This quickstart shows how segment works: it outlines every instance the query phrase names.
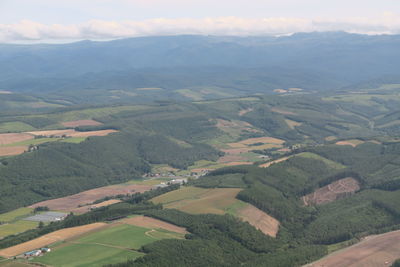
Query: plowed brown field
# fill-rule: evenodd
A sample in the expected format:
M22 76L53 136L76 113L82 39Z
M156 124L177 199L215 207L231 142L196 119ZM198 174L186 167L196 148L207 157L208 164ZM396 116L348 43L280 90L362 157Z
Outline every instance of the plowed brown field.
M118 131L110 129L108 130L90 131L84 132L76 131L73 129L68 129L64 130L57 130L41 131L37 131L27 132L30 134L37 136L61 136L63 135L71 137L81 137L100 136L105 136L111 133L118 132Z
M26 146L12 146L8 147L0 147L0 156L12 156L21 154L28 150L28 147Z
M131 194L137 192L144 192L150 190L152 187L148 185L133 185L135 184L128 185L122 184L124 185L116 185L98 188L86 191L73 195L61 198L49 200L41 202L34 204L29 207L34 208L40 206L46 206L53 210L78 212L80 209L79 205L86 205L94 201L102 198L107 196L111 196L121 194ZM84 212L88 211L88 208L86 207Z
M365 238L360 242L347 248L337 251L314 263L307 265L307 267L336 267L340 266L353 267L379 267L390 266L396 259L400 258L400 230L379 235L369 236Z
M0 145L5 145L20 142L28 140L34 139L34 137L32 134L24 133L3 133L5 134L0 134Z
M291 157L285 157L269 162L265 163L261 165L258 166L264 168L270 167L273 164L277 163L282 162L290 158Z
M73 121L63 122L62 125L66 127L71 127L88 126L96 126L101 125L103 124L94 120L75 120L77 121Z
M242 219L261 231L265 234L270 236L275 237L279 229L279 221L269 215L261 210L257 208L252 205L247 205L246 207L238 211L238 216L242 218Z

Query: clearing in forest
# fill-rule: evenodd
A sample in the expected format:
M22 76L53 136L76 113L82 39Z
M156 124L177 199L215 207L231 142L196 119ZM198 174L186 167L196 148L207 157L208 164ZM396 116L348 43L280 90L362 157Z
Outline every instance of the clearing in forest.
M240 141L239 143L247 145L251 145L259 143L270 144L274 144L281 145L286 142L285 141L281 139L270 137L259 137L255 138L251 138L244 140Z
M335 252L313 263L306 265L308 267L334 267L341 266L364 267L390 266L396 259L400 258L400 231L394 231L383 234L365 237L361 242L349 247Z
M220 163L225 163L236 165L238 165L238 162L243 162L243 164L253 164L248 160L250 159L243 154L255 150L261 150L275 148L281 148L285 141L277 138L269 137L260 137L256 138L251 138L243 140L238 142L232 143L228 143L230 148L226 149L220 149L226 154L217 161ZM229 165L227 166L233 166Z
M115 185L97 188L86 191L73 195L61 198L49 200L41 202L34 204L29 207L34 208L40 206L46 206L53 210L71 212L86 212L90 210L91 205L87 205L99 199L109 196L113 196L121 194L131 194L139 192L140 193L150 190L153 187L149 185L123 184L119 185ZM86 205L83 210L78 206L83 206Z
M98 230L102 228L109 226L104 223L94 223L90 224L76 227L62 229L45 235L40 237L15 246L0 250L0 256L8 258L22 254L25 252L44 247L48 246L51 244L81 235L90 231Z
M103 124L99 122L94 120L77 120L73 121L69 121L61 123L63 126L67 127L71 127L88 126L96 126L101 125Z
M295 127L303 125L302 124L302 123L288 119L285 119L285 121L287 124L291 129L295 129Z
M321 188L318 189L312 193L302 197L303 201L305 205L316 205L328 203L347 196L352 194L360 189L359 182L353 178L349 177L347 178L341 179Z
M152 199L155 204L162 203L165 208L171 208L180 210L188 213L197 214L207 213L218 214L224 214L228 208L237 203L236 195L243 189L237 188L222 188L208 189L193 187L185 187L162 195Z
M341 169L345 168L345 166L339 163L326 158L314 153L308 152L303 152L295 155L296 157L300 157L309 158L322 161L323 162L329 167L335 169Z
M280 225L279 221L269 215L261 210L252 205L249 204L244 207L240 209L237 211L237 215L245 221L246 221L257 229L261 231L266 235L268 235L272 237L276 237L277 234L279 229L279 225Z
M339 141L334 144L339 145L349 145L353 147L355 147L361 144L365 143L366 142L358 139L352 139L350 140Z
M285 161L290 158L290 156L288 157L283 157L279 159L272 161L259 165L259 167L266 168L270 167L271 165Z
M254 108L247 108L249 109L244 109L239 111L238 114L240 116L242 116L254 110L252 109Z
M296 115L296 114L290 111L285 110L278 108L271 108L271 112L272 110L273 112L285 115Z
M238 120L229 120L231 121L221 119L217 119L216 127L222 131L227 133L231 135L233 137L238 137L242 134L246 132L251 132L255 133L260 132L262 132L254 127L254 126L247 122Z

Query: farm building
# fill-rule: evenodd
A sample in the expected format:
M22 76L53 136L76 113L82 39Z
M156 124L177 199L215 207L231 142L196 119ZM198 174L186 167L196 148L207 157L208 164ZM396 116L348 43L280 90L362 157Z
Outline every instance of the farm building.
M188 180L184 178L182 179L174 179L168 182L170 184L185 184L187 181Z
M153 185L153 189L163 188L169 186L165 183L162 183L158 184L154 186Z
M24 256L29 258L30 257L36 257L41 255L42 253L42 251L40 250L35 250L28 252L24 253Z

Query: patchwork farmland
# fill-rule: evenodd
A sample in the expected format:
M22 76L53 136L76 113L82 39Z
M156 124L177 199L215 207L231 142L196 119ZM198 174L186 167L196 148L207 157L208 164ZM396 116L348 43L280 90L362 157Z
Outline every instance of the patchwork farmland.
M320 260L306 266L304 267L330 267L343 266L366 267L391 266L392 263L400 257L400 230L378 235L368 236L364 238L358 243L354 245L335 252Z
M243 189L235 188L222 188L206 189L194 187L182 187L184 188L167 193L151 200L155 203L162 203L165 208L176 209L193 214L204 214L208 213L217 214L224 214L228 213L238 217L249 223L267 235L275 237L279 229L279 221L278 221L264 212L251 205L236 199L237 194Z
M67 212L72 212L83 213L89 211L92 206L90 203L108 196L123 195L127 194L140 193L150 190L153 187L149 185L123 184L118 185L108 186L89 190L73 195L61 198L44 201L35 204L30 206L30 208L34 208L38 207L45 206L52 210L62 211ZM114 201L108 201L107 203L103 203L103 205L97 205L97 207L117 203Z

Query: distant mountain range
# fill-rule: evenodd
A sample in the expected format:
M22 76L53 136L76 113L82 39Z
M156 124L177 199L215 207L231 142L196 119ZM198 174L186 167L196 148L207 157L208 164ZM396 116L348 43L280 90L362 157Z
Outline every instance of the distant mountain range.
M85 41L67 44L14 45L10 44L0 44L0 89L34 93L38 94L42 93L97 89L108 90L134 89L140 87L159 87L171 90L175 90L199 86L203 87L214 86L246 94L268 92L277 88L299 87L314 90L331 90L367 82L371 80L384 82L386 76L395 81L400 75L400 35L388 35L372 36L351 34L340 32L326 32L324 33L300 33L283 37L246 37L186 36L151 37L125 39L103 42Z

